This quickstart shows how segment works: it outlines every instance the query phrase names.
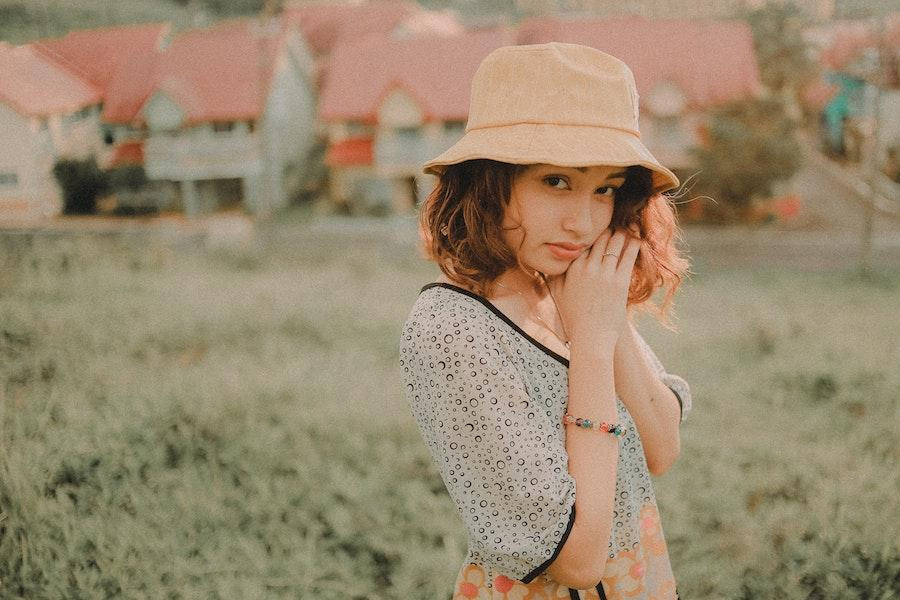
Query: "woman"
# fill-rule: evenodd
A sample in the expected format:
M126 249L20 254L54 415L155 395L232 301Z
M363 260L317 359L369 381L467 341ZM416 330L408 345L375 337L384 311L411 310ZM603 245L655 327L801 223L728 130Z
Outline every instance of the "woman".
M679 455L679 426L690 408L690 389L684 380L667 372L630 323L631 308L650 308L663 320L688 264L674 248L675 216L663 192L678 186L678 180L639 142L637 96L631 71L620 60L586 46L555 44L498 48L483 61L473 80L466 135L424 169L439 179L422 208L422 234L429 257L441 266L442 278L423 287L402 330L400 364L412 413L468 532L469 548L454 588L453 599L471 598L677 598L677 593L649 474L664 473ZM667 288L661 309L648 301L658 287Z

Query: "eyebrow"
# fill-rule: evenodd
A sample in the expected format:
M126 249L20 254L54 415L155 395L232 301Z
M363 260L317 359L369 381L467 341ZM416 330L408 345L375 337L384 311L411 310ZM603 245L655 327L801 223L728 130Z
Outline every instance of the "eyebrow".
M607 179L624 178L628 175L624 170L619 172L613 173L607 176ZM584 173L588 170L588 167L574 167L577 171Z

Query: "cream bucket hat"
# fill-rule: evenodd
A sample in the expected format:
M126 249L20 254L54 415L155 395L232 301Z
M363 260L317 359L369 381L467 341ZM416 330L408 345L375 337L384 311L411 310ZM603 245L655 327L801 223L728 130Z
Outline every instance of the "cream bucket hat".
M569 167L642 165L652 171L654 193L676 188L680 184L675 175L660 163L641 142L638 127L638 96L632 72L624 62L599 50L577 44L549 43L534 45L505 46L494 50L482 61L472 80L468 120L464 136L444 153L424 164L423 171L437 176L446 166L474 159L489 159L514 164L532 164L543 163Z

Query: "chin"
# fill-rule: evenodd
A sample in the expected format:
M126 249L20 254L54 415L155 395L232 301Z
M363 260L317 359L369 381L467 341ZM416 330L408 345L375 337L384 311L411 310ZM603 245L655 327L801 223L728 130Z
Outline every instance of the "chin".
M554 276L561 275L566 272L572 261L565 261L552 258L548 259L544 258L543 260L537 260L531 263L525 262L533 269L542 273L546 276Z
M572 261L561 263L563 262L557 262L554 264L549 265L542 270L542 274L543 272L546 277L556 276L564 274L567 270Z

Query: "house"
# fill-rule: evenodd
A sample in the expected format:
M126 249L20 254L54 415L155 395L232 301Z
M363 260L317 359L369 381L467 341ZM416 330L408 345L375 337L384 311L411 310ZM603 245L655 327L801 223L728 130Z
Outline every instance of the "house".
M352 209L387 201L395 212L411 211L433 185L433 177L421 174L422 163L444 151L462 136L467 118L471 81L481 60L494 49L513 42L512 34L504 29L455 33L442 37L429 35L408 37L374 34L355 41L338 44L333 50L323 82L319 117L325 124L328 140L326 163L330 169L330 197L338 204Z
M52 173L55 162L62 158L85 158L97 153L101 145L99 127L101 92L89 82L45 57L34 45L13 46L0 42L0 218L42 218L59 214L63 207L61 191Z
M42 39L34 43L34 48L47 58L89 82L106 97L113 81L132 58L151 55L159 50L171 34L172 27L164 22L99 28L71 31L63 37ZM127 125L101 123L104 144L98 157L100 164L108 167L118 160L123 151L117 147L120 143L130 147L143 136L140 131L134 131Z
M350 1L343 0L339 2L323 1L313 2L303 1L284 4L281 17L285 25L297 27L313 58L313 80L315 89L321 92L325 72L333 49L343 42L352 42L371 34L391 35L403 29L404 25L419 15L435 15L435 11L427 11L411 0L384 0ZM328 137L323 122L318 120L316 134L321 141Z
M277 19L234 19L203 28L189 30L169 37L156 52L131 55L110 82L102 117L107 125L139 133L128 140L127 157L142 157L148 179L172 183L182 208L189 216L228 206L241 206L252 213L267 215L288 203L288 179L305 175L307 157L314 141L315 95L311 80L312 62L307 47L297 31Z
M559 18L534 18L521 23L518 33L518 43L525 44L556 42L575 43L590 46L618 57L632 69L640 99L640 128L643 142L662 163L676 170L690 168L693 162L688 149L700 143L708 109L723 103L753 96L761 92L760 76L750 27L742 21L667 19L652 20L633 16L595 20L570 20Z

